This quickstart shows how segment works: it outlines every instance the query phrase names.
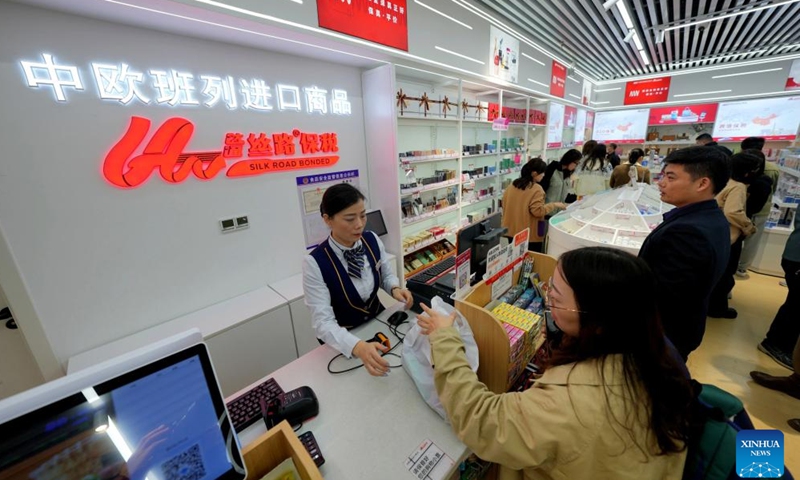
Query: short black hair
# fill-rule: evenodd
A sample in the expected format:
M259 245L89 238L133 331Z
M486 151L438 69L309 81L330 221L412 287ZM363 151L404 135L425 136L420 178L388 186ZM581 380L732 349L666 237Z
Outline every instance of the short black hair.
M755 156L759 158L759 167L757 173L756 171L756 176L760 176L764 174L766 161L766 157L761 149L746 149L740 153L747 153Z
M741 142L741 149L746 150L751 149L762 150L765 144L765 138L761 137L748 137Z
M744 183L749 184L755 176L760 166L761 161L759 157L751 153L745 152L735 154L730 157L731 173L731 179Z
M730 177L730 165L728 157L720 150L713 148L709 148L702 146L694 146L677 150L668 155L665 160L665 165L675 164L683 166L687 173L691 176L694 181L704 177L708 177L712 183L713 192L715 195L721 191L727 183Z
M711 134L707 133L700 133L696 138L696 140L712 140L713 142L713 138Z
M617 148L617 144L615 143L611 143L607 144L611 147L612 147L612 149L616 150Z
M342 183L331 186L327 189L323 195L320 205L320 209L321 215L327 215L331 217L357 203L361 200L366 200L366 198L358 189L347 183Z

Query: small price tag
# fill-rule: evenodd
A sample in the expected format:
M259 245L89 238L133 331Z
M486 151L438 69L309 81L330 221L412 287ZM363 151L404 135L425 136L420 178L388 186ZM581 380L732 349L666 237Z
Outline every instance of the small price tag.
M414 476L420 480L444 480L455 464L454 460L448 456L437 446L431 440L427 439L405 460L405 466Z

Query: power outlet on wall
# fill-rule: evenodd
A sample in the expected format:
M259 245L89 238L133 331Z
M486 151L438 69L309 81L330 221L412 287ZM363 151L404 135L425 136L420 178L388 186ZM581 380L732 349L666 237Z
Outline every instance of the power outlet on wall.
M219 220L219 225L222 233L229 233L238 230L249 228L249 219L247 215L243 215L228 219Z

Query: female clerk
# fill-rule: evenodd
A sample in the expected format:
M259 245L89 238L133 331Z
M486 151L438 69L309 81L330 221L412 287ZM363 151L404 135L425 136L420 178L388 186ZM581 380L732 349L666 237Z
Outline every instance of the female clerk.
M319 211L332 234L304 259L303 276L305 303L311 311L313 327L319 340L326 343L349 358L357 356L371 375L380 376L388 372L390 366L380 355L388 349L379 343L367 343L347 331L364 323L384 310L376 293L380 286L397 300L405 303L409 308L413 300L410 292L399 285L399 281L386 257L384 246L376 234L370 231L364 232L366 222L365 197L353 186L343 183L328 188L323 196Z

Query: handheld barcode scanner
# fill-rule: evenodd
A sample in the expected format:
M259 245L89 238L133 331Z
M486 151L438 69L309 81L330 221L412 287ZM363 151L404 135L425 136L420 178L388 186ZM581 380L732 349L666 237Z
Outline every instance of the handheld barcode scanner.
M368 343L373 342L379 343L383 345L387 348L391 349L391 344L389 339L386 335L381 332L377 332L375 336L367 341Z

